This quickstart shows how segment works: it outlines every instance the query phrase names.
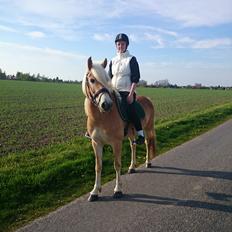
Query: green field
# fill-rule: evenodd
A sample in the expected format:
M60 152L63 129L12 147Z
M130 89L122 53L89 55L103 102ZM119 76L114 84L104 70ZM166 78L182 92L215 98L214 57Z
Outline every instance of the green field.
M83 95L80 89L80 85L64 84L55 84L39 82L4 81L0 81L0 142L1 140L0 154L4 154L15 151L27 150L33 148L43 147L44 145L54 143L66 141L75 136L77 136L83 133L85 125L84 124L85 118L83 108Z
M82 136L85 131L85 117L83 107L84 98L81 90L81 86L77 84L62 84L35 82L11 81L0 81L0 154L0 201L0 231L11 231L37 217L45 214L87 192L92 188L94 181L94 157L90 142ZM191 138L232 117L232 91L214 90L167 89L138 88L138 94L149 96L152 100L156 109L156 124L158 155L163 152ZM103 183L114 178L112 152L110 147L106 146L104 150L103 165ZM125 140L122 155L122 173L126 172L130 162L129 145ZM143 146L138 148L138 164L143 163L145 159Z
M86 125L83 105L84 97L81 91L81 86L77 84L64 84L35 82L13 81L0 81L0 154L6 154L10 152L15 152L24 151L30 149L43 147L44 145L65 142L73 138L84 134ZM156 124L158 125L163 122L170 121L183 117L194 112L199 112L213 106L221 105L227 103L232 102L232 91L212 90L173 89L138 88L138 94L148 96L152 99L156 109Z

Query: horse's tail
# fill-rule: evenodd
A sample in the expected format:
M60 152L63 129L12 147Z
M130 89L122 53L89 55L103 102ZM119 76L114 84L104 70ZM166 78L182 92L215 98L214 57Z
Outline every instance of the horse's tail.
M156 155L156 135L154 122L155 120L155 111L154 106L152 102L148 97L140 96L139 95L138 100L141 104L143 107L145 112L146 122L144 126L145 134L146 132L147 148L151 159L155 157Z
M150 130L154 130L155 111L154 106L152 102L148 97L142 96L138 96L137 99L138 101L142 106L144 110L146 119L146 123L145 128L148 128Z

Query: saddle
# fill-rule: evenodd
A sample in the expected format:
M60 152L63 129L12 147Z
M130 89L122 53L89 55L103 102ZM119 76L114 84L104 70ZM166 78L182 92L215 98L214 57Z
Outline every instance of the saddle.
M128 129L130 122L129 117L127 113L126 107L128 106L124 104L123 104L119 98L114 91L114 97L115 95L117 109L121 118L125 123L126 121L126 127L124 129L124 135L127 135ZM136 112L140 119L143 119L145 116L145 112L141 104L137 101L134 102L135 106Z

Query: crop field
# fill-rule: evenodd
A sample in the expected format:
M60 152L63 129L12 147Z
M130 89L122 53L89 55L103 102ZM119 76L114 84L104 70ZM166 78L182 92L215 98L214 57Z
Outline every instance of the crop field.
M93 186L95 177L94 167L95 161L91 144L89 140L83 137L86 126L86 119L83 107L84 98L79 84L65 84L34 82L12 81L0 81L0 231L12 231L34 219L45 214L90 191ZM137 91L139 95L144 95L151 98L156 110L155 119L157 139L157 155L188 140L232 117L232 91L225 90L169 89L141 88ZM108 146L104 147L102 180L103 184L115 177L112 155L112 149ZM130 160L129 142L125 140L123 145L122 156L122 173L126 173ZM145 146L139 146L137 150L137 165L144 163L145 157Z
M11 152L26 150L32 148L37 148L48 144L66 141L72 137L80 135L84 131L85 123L85 117L83 109L83 102L84 100L80 85L64 84L56 84L13 81L0 81L0 105L1 109L0 114L0 153L5 154Z
M63 84L34 82L12 81L0 81L0 154L7 154L11 152L18 152L36 148L40 148L45 145L65 142L77 136L82 136L85 131L86 124L83 106L84 98L81 89L81 85L77 84ZM138 94L148 96L152 99L156 110L156 125L183 117L194 112L198 112L214 106L232 102L232 91L210 90L174 89L138 88Z

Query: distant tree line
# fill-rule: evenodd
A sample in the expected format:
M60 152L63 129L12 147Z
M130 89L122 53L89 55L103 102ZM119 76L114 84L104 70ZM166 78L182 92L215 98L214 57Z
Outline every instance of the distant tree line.
M13 80L32 81L50 82L61 83L81 83L81 81L74 81L68 80L70 81L65 81L61 79L58 77L52 79L47 77L43 75L42 76L38 73L36 76L35 74L31 75L30 73L17 72L16 75L8 75L0 69L0 80ZM162 80L158 80L151 84L149 84L144 80L140 80L138 84L139 86L157 88L181 88L200 89L219 89L228 90L226 89L232 90L232 86L228 87L217 85L219 86L204 86L199 83L195 83L194 85L180 86L176 85L178 84L170 84L169 80L168 79L164 79Z
M158 80L151 84L148 84L147 81L143 80L140 80L138 85L141 86L145 87L158 88L179 88L196 89L217 89L228 90L232 90L232 86L219 86L221 85L215 86L205 86L199 83L196 83L193 85L180 86L176 84L172 84L167 80L169 79L164 79L162 80Z
M15 80L31 81L35 81L50 82L63 82L63 80L58 77L52 79L42 75L42 77L39 73L36 75L30 75L30 73L27 73L17 72L15 78Z
M50 78L43 75L41 75L38 73L37 75L33 74L32 75L29 73L17 72L16 75L8 75L0 69L0 79L3 80L14 80L29 81L33 81L48 82L65 83L81 83L78 81L64 81L58 77L54 78Z

